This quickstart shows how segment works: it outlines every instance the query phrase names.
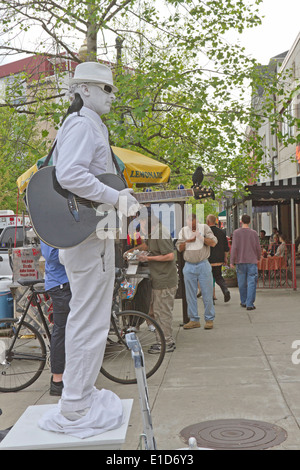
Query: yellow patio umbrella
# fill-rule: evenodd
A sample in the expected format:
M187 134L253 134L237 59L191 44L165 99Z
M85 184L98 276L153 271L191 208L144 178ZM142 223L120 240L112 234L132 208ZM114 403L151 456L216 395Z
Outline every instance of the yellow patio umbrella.
M129 188L134 186L132 184L140 184L151 185L165 183L169 181L171 171L168 166L149 157L137 152L117 147L112 147L113 151L117 158ZM17 185L20 193L24 192L32 175L41 167L46 157L43 157L37 161L34 165L21 175L17 180ZM51 159L48 165L52 164Z
M22 194L25 190L31 177L34 173L38 171L38 165L36 162L35 164L20 176L17 180L17 184L19 191L20 194Z
M168 165L162 163L140 153L126 149L117 147L112 147L114 153L125 166L124 172L124 176L129 187L131 187L135 184L140 184L151 185L165 183L169 181L171 171Z

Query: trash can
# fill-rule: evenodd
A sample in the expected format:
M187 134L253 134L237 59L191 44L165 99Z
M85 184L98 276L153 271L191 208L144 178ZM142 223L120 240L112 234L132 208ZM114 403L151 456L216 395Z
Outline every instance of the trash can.
M11 279L7 278L3 279L0 278L0 320L4 318L13 318L13 299L9 286L12 282ZM0 327L6 326L2 323L0 323Z

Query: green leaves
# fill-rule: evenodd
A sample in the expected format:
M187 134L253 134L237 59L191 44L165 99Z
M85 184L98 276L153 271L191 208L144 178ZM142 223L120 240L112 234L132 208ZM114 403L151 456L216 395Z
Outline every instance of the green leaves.
M26 39L32 32L32 24L40 25L43 34L32 53L50 51L54 54L48 59L53 63L67 64L71 61L79 62L77 52L84 39L87 39L87 59L97 52L98 59L110 64L115 73L115 81L119 91L111 113L104 118L109 129L112 144L139 151L170 165L172 185L176 187L179 181L191 186L191 175L199 163L212 177L210 185L221 192L225 186L242 188L254 171L264 172L268 171L263 162L262 140L257 131L267 118L271 121L274 134L279 131L279 137L288 145L294 140L299 141L298 135L286 136L278 126L284 117L274 108L273 97L275 93L282 98L282 107L286 108L289 98L284 91L284 78L276 81L273 75L247 56L239 44L231 44L224 37L226 32L232 30L240 32L261 23L258 9L263 0L207 0L203 1L185 0L102 0L63 0L56 2L45 0L38 2L23 0L13 2L6 0L0 4L0 24L9 37L0 49L4 55L8 50L21 52L19 40L17 46L13 39L19 31L26 32ZM50 144L51 129L57 129L68 104L60 98L66 91L67 75L63 65L61 70L56 66L52 82L45 75L30 81L30 88L24 95L21 88L11 88L6 104L15 108L14 134L9 137L19 145L8 147L8 140L1 141L6 156L19 163L44 155ZM254 110L249 95L250 86L258 93L263 89L265 98ZM9 109L3 108L8 114L0 125L0 135L5 136L9 129L6 122L9 116ZM122 38L117 60L116 37ZM28 138L23 141L21 128L25 125ZM252 127L252 136L246 136L246 126ZM293 117L284 112L284 116L291 124ZM21 120L27 113L27 123ZM23 83L29 82L24 74ZM64 82L64 90L59 88Z

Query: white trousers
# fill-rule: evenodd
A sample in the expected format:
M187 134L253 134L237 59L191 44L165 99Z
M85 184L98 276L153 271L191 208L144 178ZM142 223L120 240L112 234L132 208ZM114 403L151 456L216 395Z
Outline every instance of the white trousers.
M60 260L64 264L70 284L72 295L66 329L65 345L66 355L65 371L63 377L64 387L60 405L62 413L76 411L91 407L94 385L102 364L110 322L111 309L115 275L115 264L114 239L101 240L94 234L83 243L78 246L60 251Z

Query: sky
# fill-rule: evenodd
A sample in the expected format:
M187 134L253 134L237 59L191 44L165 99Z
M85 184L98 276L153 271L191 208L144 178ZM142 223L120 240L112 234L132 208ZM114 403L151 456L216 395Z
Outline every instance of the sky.
M269 63L270 58L289 50L292 46L300 31L300 0L264 0L262 4L259 6L260 16L264 15L261 26L249 29L239 36L241 45L245 47L247 52L262 64L265 65Z

